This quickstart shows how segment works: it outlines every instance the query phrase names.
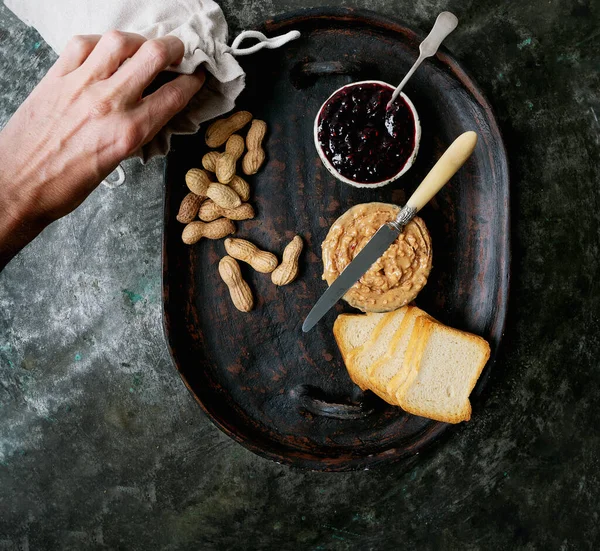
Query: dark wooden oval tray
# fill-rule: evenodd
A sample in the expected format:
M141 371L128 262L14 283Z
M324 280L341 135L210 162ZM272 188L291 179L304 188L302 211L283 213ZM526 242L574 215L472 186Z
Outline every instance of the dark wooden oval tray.
M281 49L265 51L241 60L247 73L247 87L238 105L267 121L270 130L265 145L269 161L258 175L249 178L258 215L255 220L238 223L238 235L278 254L295 233L302 234L306 245L299 279L288 287L275 288L268 275L254 273L247 265L242 269L258 300L254 311L245 315L234 309L216 267L224 253L223 241L201 242L189 248L181 242L182 225L174 219L185 193L184 174L190 167L198 167L205 150L202 134L176 138L167 160L163 262L164 324L170 350L182 378L208 416L222 430L251 450L279 462L309 469L336 471L368 468L413 454L437 438L449 425L406 414L352 385L331 332L335 316L351 309L341 302L308 335L301 332L302 321L326 287L321 278L321 244L331 223L350 206L367 201L403 202L454 138L467 129L478 131L480 138L476 151L463 169L422 212L433 238L434 269L416 303L444 323L485 336L493 346L491 359L474 393L480 393L493 364L505 321L509 275L509 185L506 152L491 109L477 87L446 52L423 63L405 90L416 106L423 128L420 152L413 168L394 184L375 190L357 189L337 182L320 162L313 143L313 119L323 101L340 85L366 78L398 83L416 58L421 37L397 23L370 13L337 10L324 12L311 10L266 23L263 30L270 36L298 28L303 37Z

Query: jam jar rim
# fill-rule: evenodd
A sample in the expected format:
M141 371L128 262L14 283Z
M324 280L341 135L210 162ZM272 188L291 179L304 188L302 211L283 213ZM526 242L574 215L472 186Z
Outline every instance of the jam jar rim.
M418 153L421 136L421 131L420 120L416 108L408 96L403 92L400 93L401 98L405 101L412 113L414 122L414 146L411 154L402 167L397 173L390 178L376 182L369 183L356 181L346 177L339 173L326 156L320 143L318 135L319 131L319 119L324 108L333 97L344 89L366 84L377 84L394 90L395 87L383 81L375 80L366 80L349 83L335 90L323 103L319 109L315 118L314 127L314 142L319 156L326 169L335 177L342 182L355 187L368 188L378 188L389 184L396 180L406 173L413 165Z

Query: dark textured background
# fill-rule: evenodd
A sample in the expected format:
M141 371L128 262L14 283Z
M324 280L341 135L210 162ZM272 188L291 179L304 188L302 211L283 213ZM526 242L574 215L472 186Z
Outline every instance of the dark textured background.
M101 186L76 212L50 227L0 274L0 550L69 549L310 549L314 550L395 549L597 549L600 542L598 522L600 436L598 344L599 271L600 1L594 0L437 1L365 0L351 3L397 17L413 28L427 33L438 11L451 8L462 21L446 46L479 83L496 110L506 140L512 171L513 265L511 304L504 350L483 400L476 404L473 421L450 431L446 438L420 457L370 472L324 474L295 471L257 457L223 435L203 416L171 365L161 329L160 256L162 214L162 161L126 163L127 183L114 191ZM0 5L0 125L4 124L56 58L38 36ZM302 0L228 0L223 4L234 32L270 15L314 5Z

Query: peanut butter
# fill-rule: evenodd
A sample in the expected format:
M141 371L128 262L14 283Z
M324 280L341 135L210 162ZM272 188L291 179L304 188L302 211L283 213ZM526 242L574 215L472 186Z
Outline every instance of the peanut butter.
M432 266L431 238L423 220L419 217L415 217L384 254L345 295L344 299L352 306L366 312L383 312L395 310L411 302L425 285ZM400 210L398 206L384 203L373 202L354 206L341 216L331 227L322 245L322 255L324 267L323 279L330 285L354 258L383 224L393 220Z

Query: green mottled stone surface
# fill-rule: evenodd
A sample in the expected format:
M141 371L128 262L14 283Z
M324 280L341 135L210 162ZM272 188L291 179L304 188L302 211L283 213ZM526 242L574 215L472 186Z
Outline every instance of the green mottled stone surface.
M599 219L600 197L600 3L596 0L442 1L370 0L330 4L368 8L397 18L425 33L440 10L449 8L460 17L460 26L445 44L477 81L496 110L510 156L512 179L513 261L511 304L503 352L483 400L476 404L472 422L457 427L424 455L374 471L345 474L302 473L256 457L213 427L186 390L171 364L161 328L160 261L162 215L162 161L125 163L128 182L116 190L100 187L76 212L51 226L0 274L0 550L74 549L388 550L597 549L600 538L598 503L600 498ZM0 5L0 125L4 124L56 58L39 36ZM303 0L226 0L224 8L234 32L276 13L313 5Z

